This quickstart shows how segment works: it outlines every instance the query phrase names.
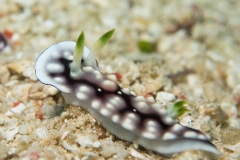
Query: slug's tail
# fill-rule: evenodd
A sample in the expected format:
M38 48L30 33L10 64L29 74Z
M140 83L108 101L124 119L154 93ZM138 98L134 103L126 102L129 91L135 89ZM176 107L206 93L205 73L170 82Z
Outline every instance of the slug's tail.
M181 130L177 131L177 130L173 131L174 126L170 129L171 131L163 133L163 137L153 140L155 139L149 139L143 138L139 139L139 144L147 148L155 151L169 158L172 154L189 150L199 150L206 151L212 153L219 156L219 152L217 148L210 142L205 134L197 130L182 126L178 124L174 125L178 125L178 127L175 126L175 130L177 128Z

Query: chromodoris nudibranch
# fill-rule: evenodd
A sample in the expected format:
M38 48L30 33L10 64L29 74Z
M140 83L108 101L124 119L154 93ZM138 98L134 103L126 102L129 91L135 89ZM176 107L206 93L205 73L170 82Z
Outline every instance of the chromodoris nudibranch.
M115 75L104 75L100 70L96 58L96 53L109 41L115 30L111 30L106 33L95 42L91 50L84 46L84 33L82 32L76 42L68 41L61 42L51 46L42 53L37 60L35 66L36 76L42 83L54 86L61 91L66 103L78 106L80 106L86 110L110 132L120 139L131 142L136 142L146 148L157 152L163 155L171 155L171 154L188 150L204 150L215 154L219 154L217 149L209 140L205 134L200 131L180 125L171 118L164 109L161 109L161 105L143 97L131 94L130 90L126 88L122 89L118 84Z

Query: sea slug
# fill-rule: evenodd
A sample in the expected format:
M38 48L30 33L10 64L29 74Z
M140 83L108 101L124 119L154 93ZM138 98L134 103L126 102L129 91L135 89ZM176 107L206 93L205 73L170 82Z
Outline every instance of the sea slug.
M131 94L130 90L126 88L122 89L118 84L115 75L105 75L100 71L96 57L96 53L109 41L115 30L110 30L98 39L94 44L91 50L84 46L84 33L82 32L76 42L70 41L66 41L55 44L46 49L38 58L35 65L36 76L42 83L54 86L60 90L66 102L70 104L80 106L86 110L110 132L119 138L126 141L139 143L142 146L166 156L179 152L190 150L204 150L215 154L219 154L217 149L209 140L205 134L200 131L186 127L174 122L174 120L169 116L165 110L161 109L161 105L152 101L151 99L146 99L142 96L136 96Z

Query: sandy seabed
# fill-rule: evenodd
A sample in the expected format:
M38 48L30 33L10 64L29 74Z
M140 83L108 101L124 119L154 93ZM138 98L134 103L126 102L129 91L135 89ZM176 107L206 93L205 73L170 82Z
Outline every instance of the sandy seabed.
M210 1L176 0L149 1L139 0L118 1L98 0L65 0L61 1L53 0L30 1L20 0L0 0L0 32L7 40L9 45L0 52L0 159L24 159L28 160L49 159L80 159L84 160L139 159L149 160L158 159L168 159L156 153L145 149L137 144L123 141L117 138L106 130L88 113L79 107L65 104L60 92L54 87L41 84L35 76L34 65L37 58L43 51L51 45L61 41L71 40L75 41L82 29L85 33L86 39L85 44L90 47L101 35L112 28L116 29L112 39L98 56L98 61L101 71L106 74L116 74L121 87L126 87L145 97L151 96L167 109L172 103L178 100L187 100L189 111L177 120L183 125L200 130L211 137L211 141L219 150L220 156L216 157L203 151L187 151L182 153L174 154L171 159L178 160L212 159L227 160L240 159L240 47L240 1L235 0L223 1L214 0Z

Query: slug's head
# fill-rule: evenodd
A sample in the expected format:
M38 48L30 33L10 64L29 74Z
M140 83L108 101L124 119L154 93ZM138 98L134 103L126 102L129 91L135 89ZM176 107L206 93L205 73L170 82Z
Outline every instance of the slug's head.
M114 33L114 29L107 32L98 39L94 44L91 50L84 46L85 37L83 32L79 35L77 42L70 41L66 41L55 44L46 49L38 58L36 62L35 67L36 76L42 83L51 85L57 88L61 91L65 93L72 93L71 86L70 88L72 82L79 79L83 76L84 71L83 70L84 67L91 67L94 69L99 70L96 58L96 53L100 51L106 44L110 39Z

